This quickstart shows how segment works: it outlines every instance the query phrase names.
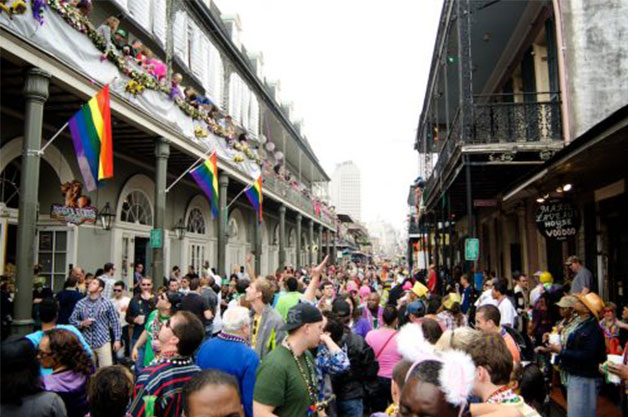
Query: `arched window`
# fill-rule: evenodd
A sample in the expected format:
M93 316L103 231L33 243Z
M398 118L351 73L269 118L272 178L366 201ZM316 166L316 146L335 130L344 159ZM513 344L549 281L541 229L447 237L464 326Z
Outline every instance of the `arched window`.
M0 175L0 202L4 203L7 208L12 208L17 209L19 205L20 181L20 176L21 172L20 168L19 159L15 159L9 163Z
M206 233L205 219L200 209L194 207L190 212L188 217L187 224L187 231L191 233L204 234Z
M122 206L121 215L121 221L135 224L148 225L152 225L153 219L152 209L149 201L145 194L139 191L132 191L127 196Z

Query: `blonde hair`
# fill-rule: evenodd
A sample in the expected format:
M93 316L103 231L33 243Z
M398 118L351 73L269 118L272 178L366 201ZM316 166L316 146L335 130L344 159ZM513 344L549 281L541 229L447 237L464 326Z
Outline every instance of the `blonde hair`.
M435 345L434 345L436 349L441 351L454 350L452 349L466 351L469 345L470 345L481 335L480 331L467 327L460 327L454 330L446 330L441 336Z

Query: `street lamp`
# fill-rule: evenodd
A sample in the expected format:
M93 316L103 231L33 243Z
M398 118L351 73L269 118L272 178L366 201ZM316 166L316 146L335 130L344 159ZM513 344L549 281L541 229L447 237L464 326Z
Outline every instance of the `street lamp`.
M181 217L174 227L174 231L178 239L182 241L185 236L186 228L182 218Z
M111 209L108 201L98 214L103 230L111 230L112 222L116 216Z

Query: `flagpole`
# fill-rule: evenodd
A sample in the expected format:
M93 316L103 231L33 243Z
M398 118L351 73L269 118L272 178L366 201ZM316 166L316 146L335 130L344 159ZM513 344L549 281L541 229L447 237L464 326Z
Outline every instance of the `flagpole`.
M210 151L209 151L198 159L172 183L166 188L165 192L168 193L172 187L178 183L182 178L192 170L199 165L200 162L204 161L207 157L214 150Z
M51 145L52 143L61 133L69 124L69 120L53 135L41 149L37 151L37 154L41 156L42 155L43 155L47 147Z
M235 196L232 200L226 207L227 210L242 194L252 187L252 185L249 185L246 187Z

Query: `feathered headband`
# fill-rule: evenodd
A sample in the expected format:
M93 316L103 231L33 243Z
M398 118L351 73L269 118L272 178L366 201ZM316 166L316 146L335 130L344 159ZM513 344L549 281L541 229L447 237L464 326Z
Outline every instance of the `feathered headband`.
M413 362L406 376L406 380L418 364L427 360L434 360L443 364L439 376L439 383L448 403L458 406L463 406L471 393L475 376L475 366L470 356L464 352L457 350L451 350L443 352L437 352L431 344L425 340L420 325L413 323L409 323L401 328L397 336L398 353L406 360Z

